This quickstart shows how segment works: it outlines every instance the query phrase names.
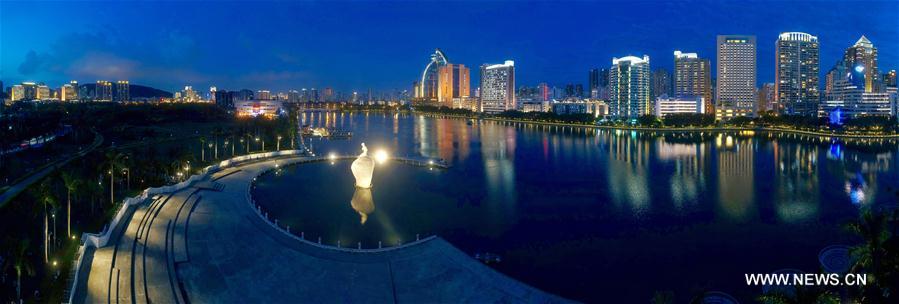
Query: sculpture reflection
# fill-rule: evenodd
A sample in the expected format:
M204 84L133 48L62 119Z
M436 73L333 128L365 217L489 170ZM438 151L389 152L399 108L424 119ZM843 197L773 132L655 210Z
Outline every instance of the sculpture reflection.
M351 205L354 210L359 214L361 218L360 223L364 225L368 218L368 215L374 212L375 206L373 200L372 193L370 188L364 188L356 187L355 191L351 200Z

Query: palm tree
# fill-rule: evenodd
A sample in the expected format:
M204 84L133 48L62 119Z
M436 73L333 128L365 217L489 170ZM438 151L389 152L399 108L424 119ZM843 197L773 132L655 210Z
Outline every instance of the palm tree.
M57 204L56 198L53 196L51 187L49 179L45 179L41 184L38 191L40 196L40 200L43 206L44 215L44 257L45 263L49 263L49 247L50 243L49 236L49 212L48 208L53 209Z
M72 237L71 226L71 201L72 193L77 191L82 182L81 180L77 178L73 175L68 172L63 172L62 177L64 185L67 191L67 233L68 237Z
M12 262L7 264L6 265L15 269L17 278L16 285L16 295L17 303L22 302L21 289L21 279L22 275L32 276L35 274L35 270L28 257L28 249L30 245L30 242L28 238L23 238L18 242L17 242L11 256Z
M111 204L115 204L114 191L114 178L116 167L121 167L124 162L126 156L123 154L113 150L106 153L106 160L105 165L109 165L110 183L110 200Z
M855 263L852 268L852 272L859 273L867 273L869 277L873 277L874 284L865 285L862 295L865 302L878 303L886 302L885 298L889 296L891 288L899 276L899 251L899 245L896 236L893 232L896 228L898 211L889 216L886 211L877 211L868 209L861 214L858 221L847 224L847 228L862 239L862 243L850 249L850 253Z
M824 289L819 286L796 286L794 293L778 292L770 292L758 297L758 302L765 304L839 304L840 302L839 297L833 293Z

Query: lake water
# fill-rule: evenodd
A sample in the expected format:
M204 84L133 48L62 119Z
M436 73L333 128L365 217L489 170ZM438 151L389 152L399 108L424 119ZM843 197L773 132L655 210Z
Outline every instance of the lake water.
M811 272L819 270L817 255L822 248L836 244L851 244L856 241L842 227L863 208L897 202L897 143L873 141L850 143L812 137L745 132L715 133L654 133L508 123L435 118L414 115L306 113L306 123L354 131L352 140L310 140L315 153L359 154L359 144L364 141L371 151L386 149L392 155L446 160L452 167L443 171L390 162L376 166L371 193L355 193L348 161L299 165L260 178L253 196L274 218L310 239L322 238L323 243L370 248L414 240L416 236L438 235L469 254L488 252L500 255L503 261L490 266L516 279L561 296L586 302L648 302L656 291L672 291L681 302L704 291L724 291L744 301L752 300L762 289L745 285L744 273L766 273L787 268Z

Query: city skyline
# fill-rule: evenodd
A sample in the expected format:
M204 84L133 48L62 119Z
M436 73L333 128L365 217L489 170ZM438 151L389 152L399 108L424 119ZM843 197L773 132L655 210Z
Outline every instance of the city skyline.
M819 37L821 74L841 58L844 49L863 35L880 47L878 61L882 71L896 68L899 39L896 3L767 3L763 5L740 5L740 13L718 16L734 3L689 2L679 3L538 3L524 4L502 3L457 4L379 4L377 8L364 3L256 3L259 11L271 11L271 18L238 15L242 3L219 3L213 6L177 4L178 10L166 10L174 4L104 4L105 11L85 11L76 3L28 3L4 2L0 13L4 29L29 29L5 31L0 42L5 48L0 57L0 77L7 85L27 81L46 82L54 88L74 79L86 84L103 79L112 81L125 80L171 91L189 84L200 89L212 86L234 90L244 88L283 91L305 87L332 87L341 91L373 89L377 91L409 90L428 52L436 47L446 51L452 62L473 66L510 59L517 62L516 86L546 82L558 86L568 83L586 84L589 69L606 68L612 57L650 55L654 67L673 72L673 50L688 50L711 60L715 70L715 38L719 33L757 36L758 84L775 82L775 43L782 32L801 31ZM421 21L432 18L418 14L439 5L438 16L470 12L458 20L458 27L446 27ZM487 15L500 19L531 20L527 23L476 31L477 19ZM645 8L645 16L608 16L604 18L582 18L604 11ZM46 11L48 22L34 23L26 11ZM167 21L147 26L125 20L155 17ZM868 14L844 14L844 10L862 7ZM97 18L53 18L64 13ZM473 72L471 83L476 86L480 76ZM186 22L203 23L195 28L186 27ZM374 75L362 71L390 71ZM610 24L630 24L613 29ZM228 22L243 19L247 22Z

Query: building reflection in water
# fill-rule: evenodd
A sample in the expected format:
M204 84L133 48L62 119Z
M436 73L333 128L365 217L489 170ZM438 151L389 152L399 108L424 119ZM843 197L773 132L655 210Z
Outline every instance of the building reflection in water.
M804 145L782 143L776 139L771 143L771 148L774 159L775 172L773 185L775 190L773 198L778 218L787 222L795 222L813 219L817 216L820 200L818 162L819 149L816 144Z
M650 197L648 182L648 168L650 142L639 138L636 132L616 130L611 132L609 136L605 137L608 141L606 145L608 158L607 167L607 173L609 192L615 205L621 207L629 207L634 213L641 213L647 210Z
M517 194L515 184L515 174L514 154L516 146L516 128L492 124L481 124L478 129L481 146L481 154L484 167L487 209L490 214L489 218L496 220L490 224L493 228L489 233L496 234L502 233L509 225L517 220L516 210Z
M657 157L660 162L673 162L674 166L674 171L670 178L671 189L670 193L673 204L678 208L683 208L687 204L696 202L699 192L704 191L705 187L705 179L704 168L707 145L703 142L695 143L681 143L677 141L687 141L691 140L688 135L680 134L671 134L664 137L660 137L656 141Z
M718 134L715 140L717 156L718 178L718 199L724 215L733 220L740 221L749 220L754 201L754 162L755 146L752 139L744 139L732 134Z

